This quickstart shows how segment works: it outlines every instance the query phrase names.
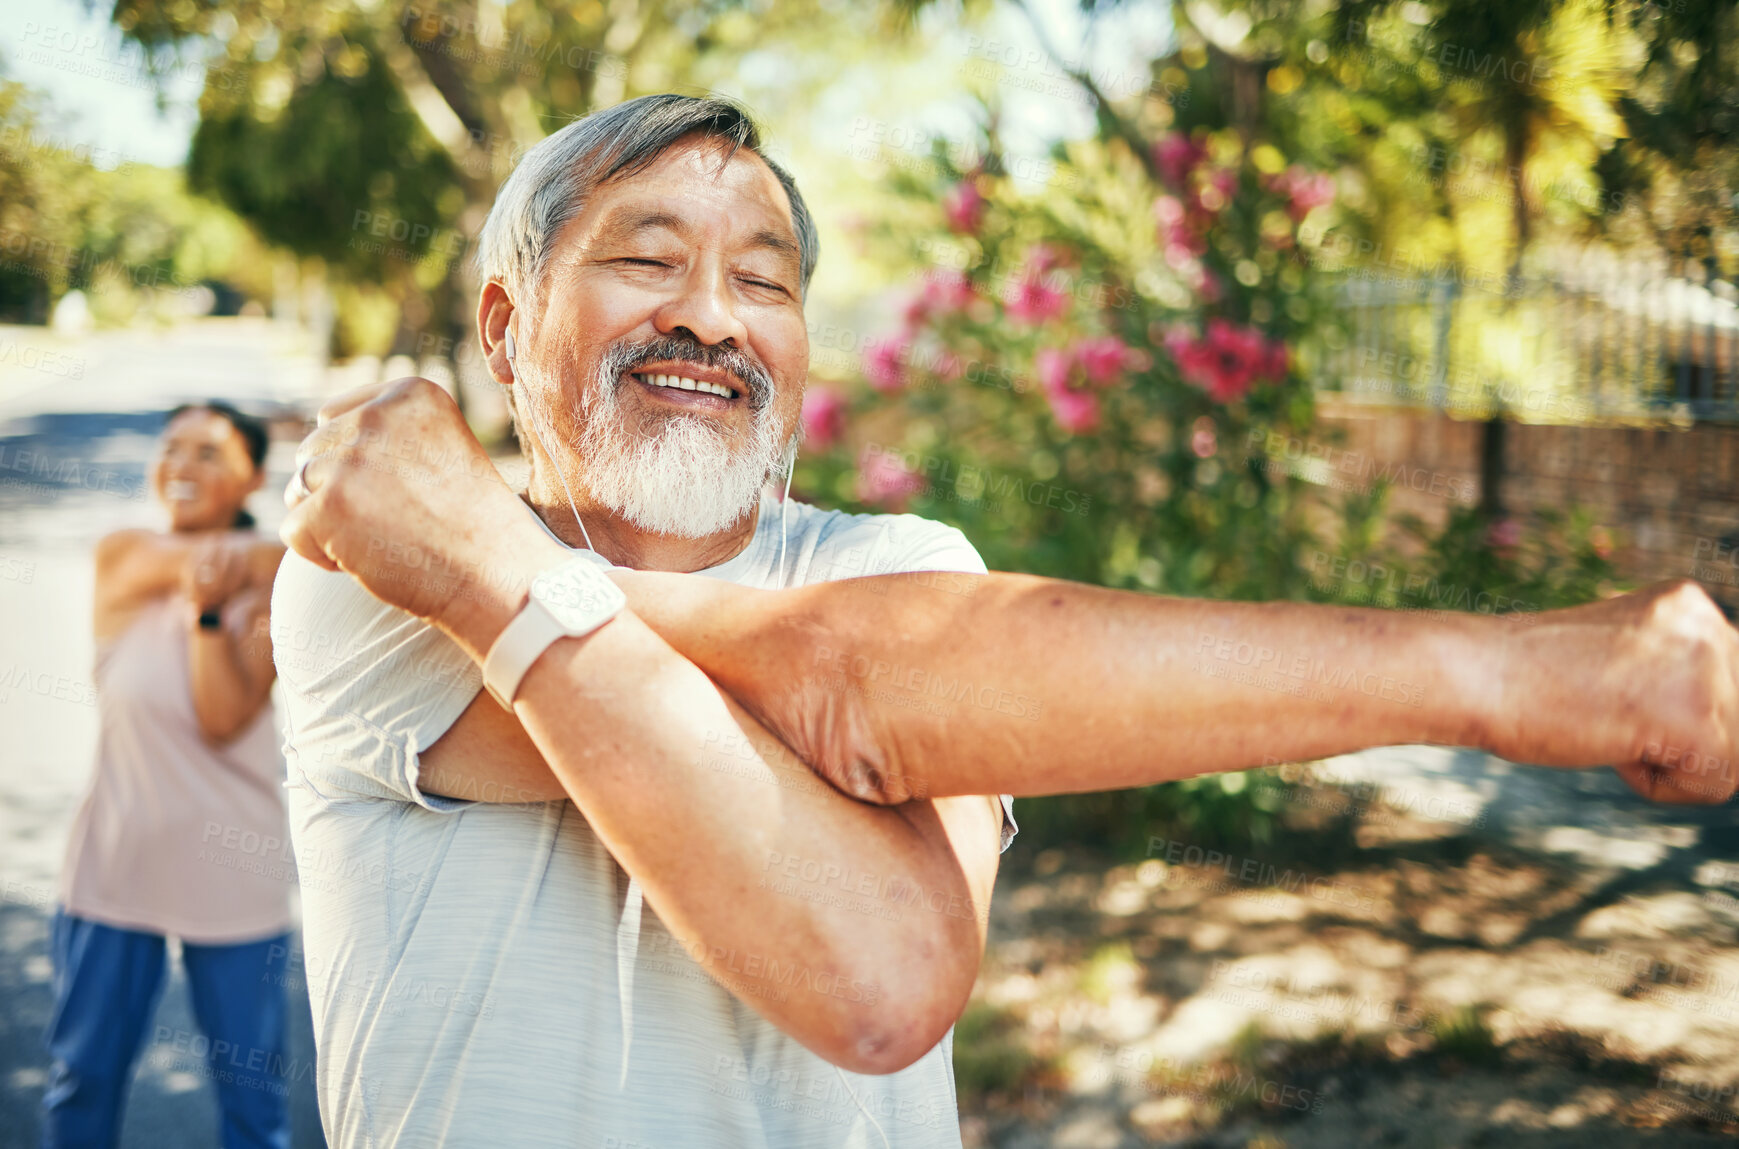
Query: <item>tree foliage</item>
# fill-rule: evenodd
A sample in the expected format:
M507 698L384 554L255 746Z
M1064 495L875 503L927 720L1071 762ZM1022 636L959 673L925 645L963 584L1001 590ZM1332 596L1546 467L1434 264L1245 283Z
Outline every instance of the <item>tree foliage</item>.
M13 322L47 323L54 304L70 290L89 294L98 318L123 321L143 312L163 311L166 316L185 309L189 292L213 281L239 285L263 296L270 290L270 259L249 227L239 218L189 191L182 171L131 163L109 171L95 164L89 151L71 147L47 100L20 82L0 79L0 317Z

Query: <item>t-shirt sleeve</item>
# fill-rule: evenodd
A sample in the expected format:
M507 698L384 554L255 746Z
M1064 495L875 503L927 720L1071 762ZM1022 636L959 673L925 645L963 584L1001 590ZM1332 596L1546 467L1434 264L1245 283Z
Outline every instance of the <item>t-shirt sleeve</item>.
M885 550L878 565L883 573L906 573L929 572L980 574L988 573L983 559L963 533L956 528L912 515L888 516ZM1012 794L999 795L1002 807L1001 850L1006 852L1019 830L1014 816ZM969 580L962 580L960 589L964 590Z
M887 560L889 572L952 572L976 574L987 574L987 567L976 549L959 529L912 515L896 515L888 536L889 554Z
M291 770L319 792L336 797L397 799L442 812L465 808L471 803L423 793L418 784L419 756L457 720L482 688L481 671L470 657L437 628L372 596L350 575L327 572L293 553L286 555L274 585L270 630L286 715L286 757Z

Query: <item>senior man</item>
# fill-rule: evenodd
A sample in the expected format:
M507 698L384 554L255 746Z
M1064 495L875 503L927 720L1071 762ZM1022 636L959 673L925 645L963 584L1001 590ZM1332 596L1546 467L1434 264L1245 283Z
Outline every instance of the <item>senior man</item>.
M526 156L485 224L479 330L492 373L514 392L532 472L524 503L501 482L446 396L422 380L351 394L327 406L291 489L287 561L273 606L290 722L293 831L304 876L308 978L315 1005L323 1111L335 1142L707 1145L957 1144L948 1035L974 979L998 851L1013 828L997 789L1031 794L1121 786L1406 740L1477 746L1558 766L1612 763L1651 797L1717 802L1732 794L1739 641L1702 594L1683 584L1539 618L1536 625L1303 606L1188 602L985 573L959 534L908 516L847 516L759 501L763 484L790 463L806 357L801 300L816 249L801 199L728 104L666 96L637 100L571 125Z
M813 225L791 178L760 155L752 123L724 101L667 95L636 99L576 121L531 150L503 187L481 234L478 325L494 377L511 388L531 469L526 506L507 491L460 422L349 436L376 463L340 480L318 459L297 477L318 492L291 514L301 551L362 581L292 558L276 587L273 628L286 701L293 836L303 883L306 976L314 1008L323 1119L335 1145L958 1145L949 1036L980 966L990 887L1014 824L996 795L882 806L853 801L788 760L768 767L772 737L649 629L624 613L546 683L547 657L503 693L479 668L498 635L428 625L443 600L482 607L489 586L527 595L516 562L533 574L583 545L625 567L691 572L750 587L782 587L870 572L985 569L958 531L910 516L850 516L760 500L793 453L809 356L802 299L819 250ZM440 576L469 568L506 573L461 591Z

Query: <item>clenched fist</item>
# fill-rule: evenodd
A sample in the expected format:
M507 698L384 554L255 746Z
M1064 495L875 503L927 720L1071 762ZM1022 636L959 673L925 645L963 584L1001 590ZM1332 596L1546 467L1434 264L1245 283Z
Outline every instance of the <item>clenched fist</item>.
M300 485L293 482L285 498L291 509L279 532L291 550L323 567L348 573L379 599L440 625L474 653L485 650L523 601L531 578L566 554L532 519L532 512L505 483L445 390L425 379L408 378L343 394L320 408L317 428L298 450Z
M1739 635L1700 587L1682 579L1586 606L1540 613L1533 626L1516 635L1499 715L1492 724L1491 749L1515 761L1574 766L1610 763L1637 792L1657 801L1707 804L1727 801L1739 785Z

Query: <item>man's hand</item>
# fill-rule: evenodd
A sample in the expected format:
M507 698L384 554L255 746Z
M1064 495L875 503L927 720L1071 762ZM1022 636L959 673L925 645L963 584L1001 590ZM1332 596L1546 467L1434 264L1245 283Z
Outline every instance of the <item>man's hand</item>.
M1572 766L1609 762L1637 792L1655 801L1706 804L1724 802L1735 793L1739 739L1739 636L1701 587L1681 579L1595 604L1537 615L1535 624L1516 635L1487 748L1513 761Z
M298 462L308 460L302 478L312 493L299 499L286 493L291 510L279 531L286 545L327 570L344 570L381 600L436 623L479 657L523 602L530 578L565 553L531 520L531 512L507 486L446 391L426 379L410 378L351 391L330 401L319 412L317 429L298 450Z

